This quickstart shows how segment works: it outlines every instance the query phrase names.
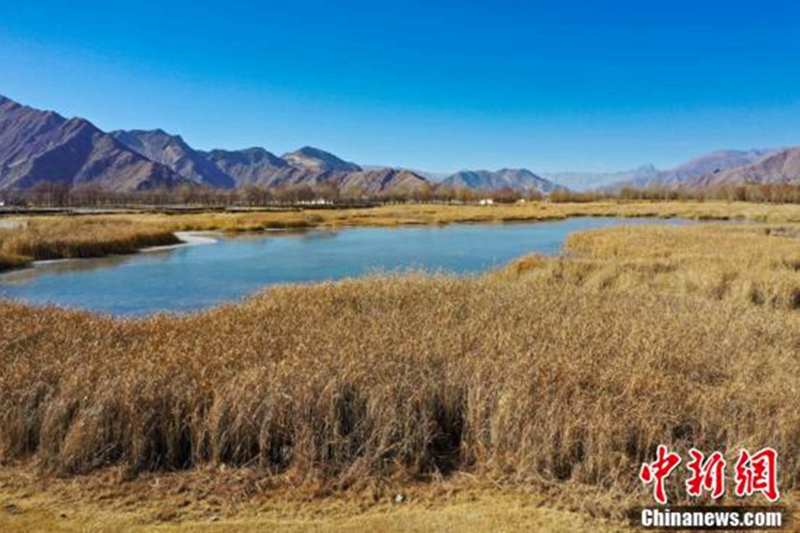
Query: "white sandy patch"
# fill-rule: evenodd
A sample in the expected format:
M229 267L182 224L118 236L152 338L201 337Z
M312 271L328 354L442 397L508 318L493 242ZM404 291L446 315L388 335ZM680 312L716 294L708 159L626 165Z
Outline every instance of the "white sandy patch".
M145 253L180 248L190 246L213 244L219 241L213 236L220 234L213 232L175 232L175 234L182 242L178 244L149 247L139 250L139 253ZM102 259L102 256L97 258L73 258L33 261L32 266L43 265L72 261L82 261L94 259Z
M147 252L165 250L189 246L213 244L217 242L219 233L203 231L204 232L183 231L179 231L174 234L182 243L172 245L158 246L145 248L139 251L142 252Z
M23 220L5 219L0 219L0 229L14 229L23 228L27 226L27 222Z

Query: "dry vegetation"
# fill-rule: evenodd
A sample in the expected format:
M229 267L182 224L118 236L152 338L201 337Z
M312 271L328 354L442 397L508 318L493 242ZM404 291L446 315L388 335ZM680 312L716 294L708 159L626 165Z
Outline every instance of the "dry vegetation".
M776 309L800 310L800 226L755 225L747 225L637 228L621 226L601 231L579 233L569 237L565 246L572 255L567 259L557 259L535 256L521 258L496 275L515 277L523 274L537 278L542 282L560 286L571 285L593 292L623 291L628 292L655 292L680 296L700 295L712 300L728 300Z
M42 260L97 257L118 254L129 254L150 246L176 244L181 242L170 229L151 224L120 218L88 218L44 217L20 222L21 227L0 229L0 270L24 266L35 260Z
M673 217L708 220L726 220L735 219L777 222L800 222L800 205L760 204L743 202L651 201L605 201L585 203L530 202L523 204L487 206L420 204L357 209L330 209L238 212L234 213L217 212L172 215L156 213L138 214L24 217L19 220L26 226L14 229L0 229L0 270L28 265L33 260L87 257L132 253L144 247L178 242L171 233L182 230L211 230L233 232L316 227L376 226L556 220L572 216Z
M521 497L527 506L558 503L583 515L559 514L538 527L571 530L587 515L619 518L630 505L649 501L649 494L635 479L640 462L653 456L656 444L735 452L741 447L773 446L780 452L780 483L785 495L798 488L800 447L800 228L791 224L663 227L619 227L574 235L568 242L569 255L562 258L531 256L482 277L461 279L412 273L306 286L277 286L247 301L188 316L156 316L135 320L118 320L80 312L0 302L0 463L45 476L106 475L111 468L123 494L141 481L207 475L200 501L219 493L241 502L269 493L270 501L287 489L308 497L348 493L367 499L334 512L319 511L325 526L348 530L436 524L453 512L452 528L486 522L476 529L495 530L503 519L487 519L493 507ZM458 513L446 507L430 514L423 504L404 514L366 516L400 489L419 485L431 487L494 487ZM174 504L164 520L198 520L183 504ZM251 524L230 505L243 530L287 518L279 514ZM491 502L474 522L457 522L465 508L478 509L481 501ZM794 211L736 213L750 217L795 217ZM526 511L508 529L545 517ZM152 510L153 494L130 504ZM198 229L199 222L178 216L183 229ZM374 522L335 522L353 514ZM422 214L401 210L405 221L428 216ZM534 490L531 497L495 491ZM387 221L400 217L384 211Z

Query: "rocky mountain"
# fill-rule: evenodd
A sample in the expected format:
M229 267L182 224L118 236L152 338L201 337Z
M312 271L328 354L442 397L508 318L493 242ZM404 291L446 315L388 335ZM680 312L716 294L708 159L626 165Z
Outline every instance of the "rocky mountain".
M362 171L361 167L353 163L347 162L332 154L316 148L307 146L298 150L283 155L282 157L288 164L301 168L321 172L336 171L353 172Z
M693 187L704 187L734 184L754 183L761 184L785 184L800 185L800 147L794 147L771 153L755 162L726 170L715 171L689 180L686 185Z
M180 175L189 180L199 184L217 188L233 188L237 183L232 177L191 147L178 135L171 135L160 129L154 130L134 130L126 131L120 130L109 133L123 144L154 162L164 164Z
M622 182L639 181L644 181L656 177L660 171L654 166L650 164L646 164L631 170L612 172L565 172L543 173L542 177L563 186L575 191L587 191L606 187L610 185Z
M449 173L437 172L408 167L397 167L386 165L368 165L362 164L361 166L363 170L375 170L392 169L411 172L426 179L427 180L433 183L439 183L443 181L452 174Z
M445 179L442 183L447 186L480 190L496 190L504 188L509 188L520 191L537 191L546 193L561 189L562 187L525 169L502 169L497 171L479 170L466 170L458 172Z
M214 164L220 170L235 180L238 187L249 184L265 184L281 170L290 166L288 162L283 159L260 147L256 147L240 150L225 150L217 149L207 152L198 152Z
M345 173L341 173L331 178L331 182L338 186L343 192L358 191L362 194L371 195L377 194L411 192L422 189L431 183L425 178L411 171L399 169L385 168L379 169Z
M54 112L37 110L17 103L0 95L0 189L22 189L31 188L42 182L66 184L71 187L93 184L110 191L123 192L176 186L186 181L167 167L152 161L127 147L83 118L67 119Z
M643 188L657 186L673 187L678 185L687 184L696 178L750 164L774 152L774 150L766 149L755 149L751 150L721 150L708 153L684 163L672 169L659 172L653 176L644 176L615 183L610 188L619 189L624 187Z

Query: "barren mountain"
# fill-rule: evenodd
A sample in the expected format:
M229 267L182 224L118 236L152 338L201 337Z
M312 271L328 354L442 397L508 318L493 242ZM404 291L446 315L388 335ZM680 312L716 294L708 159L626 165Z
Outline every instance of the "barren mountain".
M705 154L680 165L672 169L659 172L652 176L645 176L616 183L607 188L616 189L624 187L642 188L656 186L664 186L671 187L684 184L689 185L692 180L706 175L750 164L774 152L774 150L764 149L755 149L751 150L721 150Z
M165 166L151 161L125 146L84 119L78 118L67 119L51 111L42 111L21 105L0 95L0 189L30 188L41 182L62 183L72 187L88 184L95 184L107 190L120 192L174 186L184 182L182 178Z
M369 170L339 174L331 177L330 181L344 191L357 191L363 194L371 195L381 193L399 193L416 191L429 184L428 180L413 172L406 170L385 168L381 169Z
M690 180L686 185L698 187L748 183L767 184L775 184L782 183L796 185L800 185L800 147L795 147L776 152L750 164L731 169L707 174Z
M447 178L441 183L456 188L495 190L509 188L519 191L537 191L546 193L564 188L525 169L502 169L497 171L478 170L474 171L467 170L458 172Z
M249 184L264 184L284 168L289 167L289 163L268 151L259 147L233 151L217 149L207 152L198 152L214 164L223 172L234 179L238 186Z
M614 172L561 172L547 173L541 174L544 178L575 191L584 191L597 189L621 182L640 181L655 178L660 171L650 163L630 170Z
M332 171L357 172L363 169L354 163L347 162L332 154L315 148L306 146L298 150L283 155L282 158L290 164L297 167L321 172Z
M224 172L200 153L191 147L178 135L171 135L160 129L154 130L144 130L116 131L109 133L130 148L151 160L165 165L185 178L199 184L217 188L231 188L236 184L233 178Z

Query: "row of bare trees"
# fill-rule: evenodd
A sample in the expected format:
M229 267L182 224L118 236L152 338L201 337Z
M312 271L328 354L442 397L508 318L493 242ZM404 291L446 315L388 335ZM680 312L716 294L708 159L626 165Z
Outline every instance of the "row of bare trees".
M196 185L184 186L169 190L163 189L120 193L108 191L92 184L72 188L60 183L42 182L28 190L0 191L0 203L10 206L49 207L55 208L74 207L107 208L125 206L183 206L204 208L336 205L364 205L411 202L426 203L475 203L481 200L491 199L494 203L513 203L522 200L541 200L545 197L537 191L520 191L509 188L494 190L479 190L451 187L440 184L428 183L412 189L391 191L370 195L358 190L342 189L331 183L293 185L271 188L249 185L233 190L215 189ZM625 188L615 191L578 192L566 191L555 191L546 196L549 201L559 203L611 200L632 201L718 200L777 203L800 203L800 186L785 184L743 184L700 189L673 187Z
M230 190L209 188L197 185L183 186L168 190L164 189L129 192L112 192L92 184L71 188L65 184L41 182L31 189L6 191L0 191L0 201L7 205L56 208L75 207L109 208L123 206L166 206L173 205L218 208L239 206L256 207L299 205L344 205L413 202L473 203L483 199L490 199L499 203L512 203L522 199L541 199L542 195L536 191L522 192L509 188L482 191L462 188L458 189L438 184L429 183L415 188L392 190L369 195L358 189L342 189L331 183L291 185L270 188L252 185Z

